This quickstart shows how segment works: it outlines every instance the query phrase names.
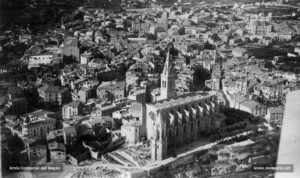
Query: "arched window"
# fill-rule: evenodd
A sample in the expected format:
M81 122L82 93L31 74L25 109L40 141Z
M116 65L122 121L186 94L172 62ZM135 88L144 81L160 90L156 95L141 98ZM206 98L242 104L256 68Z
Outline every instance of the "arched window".
M186 125L184 125L183 132L185 135L186 131Z
M171 139L172 137L172 130L170 129L168 134L168 138Z
M192 121L190 130L192 133L193 129L194 126Z
M179 134L179 129L180 128L176 127L176 136L180 135Z

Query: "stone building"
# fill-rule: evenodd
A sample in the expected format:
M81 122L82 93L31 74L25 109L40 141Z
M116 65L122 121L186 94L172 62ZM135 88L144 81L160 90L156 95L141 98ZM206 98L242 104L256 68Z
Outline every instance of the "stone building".
M12 98L12 96L10 95L8 95L8 101L6 106L10 107L9 108L9 112L12 114L22 114L27 112L28 108L28 103L26 99L27 98Z
M70 91L67 88L58 86L53 86L45 85L39 88L38 89L39 96L43 102L48 103L52 103L56 104L61 105L70 101L71 97L70 95Z
M31 138L35 138L46 139L46 136L49 132L54 130L56 125L56 121L54 117L54 113L41 110L37 110L37 111L21 116L21 118L25 121L22 125L22 136Z
M170 51L169 49L167 56L165 64L163 71L161 75L161 82L160 95L159 100L162 100L174 97L175 95L175 85L176 75L173 63L172 62L172 58L170 55Z
M219 127L220 123L219 111L216 96L208 93L198 93L186 96L183 96L147 104L147 137L151 142L151 155L153 160L162 160L168 157L174 148L196 141L202 133L209 132Z
M62 108L62 113L63 119L71 119L72 117L73 116L78 115L80 114L82 109L82 105L80 101L75 101L64 105Z
M64 127L63 130L63 134L65 146L66 144L67 146L75 144L77 140L77 132L75 128L75 126L71 126L69 127Z
M209 132L219 127L220 127L221 116L219 112L217 97L212 93L192 93L175 97L175 84L176 76L169 52L168 53L163 72L161 75L161 84L159 101L155 101L151 103L146 104L146 121L147 139L151 141L151 154L152 160L162 160L168 157L173 152L175 148L192 142L197 140L201 134Z
M113 101L124 98L125 97L125 93L126 87L125 81L115 82L117 81L113 81L111 82L103 82L97 89L97 97L103 101Z

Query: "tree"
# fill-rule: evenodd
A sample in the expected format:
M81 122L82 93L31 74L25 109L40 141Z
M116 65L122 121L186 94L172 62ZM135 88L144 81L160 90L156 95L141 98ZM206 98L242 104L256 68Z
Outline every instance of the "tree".
M157 40L157 39L156 35L150 33L146 33L148 34L146 35L148 40Z

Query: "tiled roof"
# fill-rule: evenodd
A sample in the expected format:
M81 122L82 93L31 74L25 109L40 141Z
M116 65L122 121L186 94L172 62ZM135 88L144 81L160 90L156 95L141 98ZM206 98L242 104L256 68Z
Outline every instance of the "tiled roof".
M76 133L76 130L74 126L69 126L71 127L65 127L63 128L65 133L67 134Z
M209 98L213 95L209 93L193 93L191 94L185 95L178 97L167 100L160 101L149 104L151 105L157 109L165 109L171 107L177 106L192 102L207 98Z
M142 107L142 104L137 102L135 102L131 104L130 110L141 111Z
M75 101L71 102L65 105L67 107L79 107L79 106L81 102L79 101Z

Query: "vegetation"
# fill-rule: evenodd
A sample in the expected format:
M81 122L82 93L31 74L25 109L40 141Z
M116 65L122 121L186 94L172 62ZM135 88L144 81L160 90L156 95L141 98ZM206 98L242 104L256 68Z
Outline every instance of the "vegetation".
M239 110L238 110L231 108L221 108L220 111L222 113L226 116L225 121L225 126L231 125L238 122L245 122L254 123L252 124L258 123L258 118L256 118L252 115L246 112Z
M194 75L194 88L195 90L199 90L200 88L205 86L205 81L209 79L210 79L211 76L209 71L201 66L199 65L198 67L193 70L195 70Z

